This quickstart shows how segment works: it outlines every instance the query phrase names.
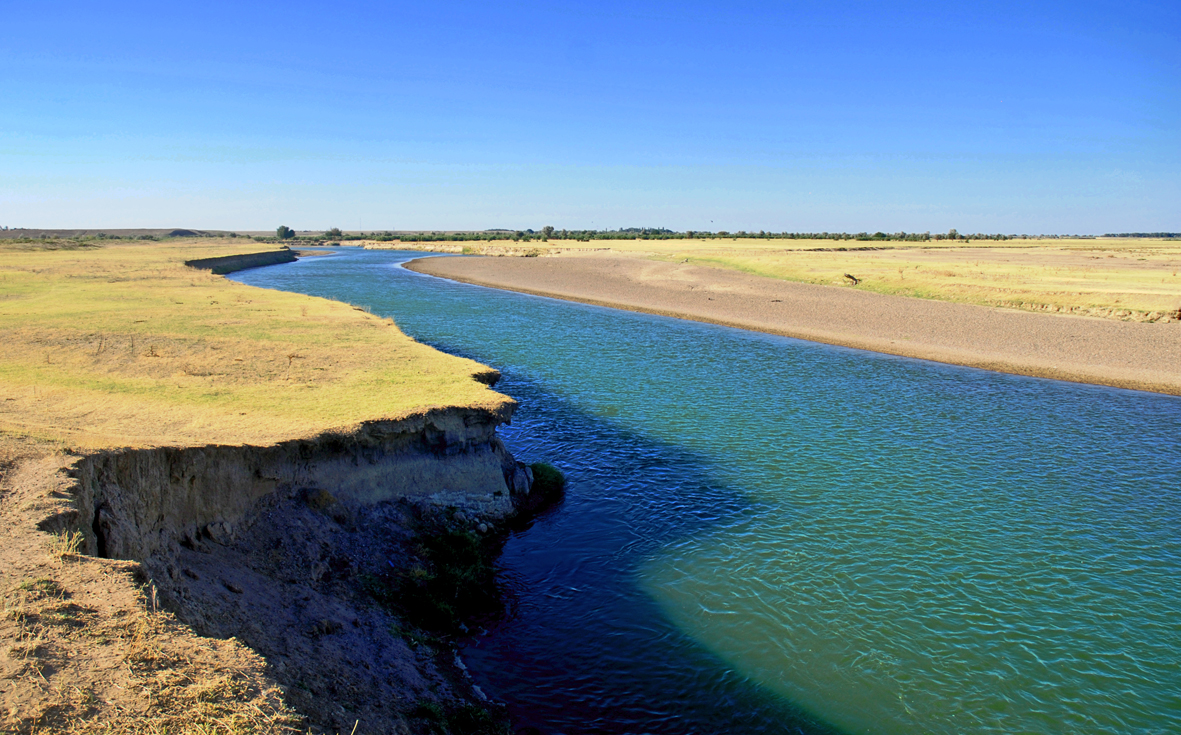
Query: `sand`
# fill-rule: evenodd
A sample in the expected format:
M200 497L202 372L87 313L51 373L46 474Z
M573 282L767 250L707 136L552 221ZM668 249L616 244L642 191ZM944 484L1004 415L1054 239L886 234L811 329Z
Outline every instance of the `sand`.
M1143 323L1030 312L870 293L851 287L821 286L783 281L722 269L609 254L540 258L492 257L441 257L418 259L406 265L410 270L464 282L573 301L676 317L890 354L1024 375L1181 395L1181 322Z

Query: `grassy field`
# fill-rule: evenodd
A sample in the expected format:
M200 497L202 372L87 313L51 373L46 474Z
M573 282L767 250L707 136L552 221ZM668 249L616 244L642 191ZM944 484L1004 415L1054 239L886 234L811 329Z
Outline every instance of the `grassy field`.
M0 431L86 447L205 443L269 443L334 429L347 430L366 420L398 418L430 406L498 405L507 400L471 377L487 369L472 361L446 355L407 338L392 322L343 303L249 287L182 265L185 260L266 250L267 246L228 240L187 240L182 243L104 242L100 245L0 241Z
M845 274L862 279L857 288L883 293L960 302L1138 320L1157 320L1181 308L1181 241L1135 239L1105 240L1052 240L903 243L834 243L830 241L680 241L611 243L614 250L652 252L655 257L723 267L786 280L853 287ZM856 250L865 246L885 248ZM833 250L834 245L849 250Z
M543 254L576 254L605 249L646 257L726 268L792 281L852 287L845 273L861 279L856 288L877 292L959 302L1141 321L1153 321L1176 316L1181 304L1181 241L1144 239L876 242L816 240L710 240L595 241L568 248L565 242L463 244L465 252L519 254L528 249ZM441 243L434 248L460 250L459 244ZM414 243L414 249L432 249L428 243Z

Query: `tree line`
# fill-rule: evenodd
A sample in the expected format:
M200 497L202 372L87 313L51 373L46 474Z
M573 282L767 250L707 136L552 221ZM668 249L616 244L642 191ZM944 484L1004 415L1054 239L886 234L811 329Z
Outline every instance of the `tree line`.
M1110 233L1103 235L1103 237L1118 238L1141 238L1164 239L1181 238L1181 233L1162 232L1152 233L1141 233L1124 233L1114 234Z
M649 228L633 227L608 230L560 230L548 225L539 230L516 230L494 229L478 231L447 232L443 231L419 232L343 232L336 227L319 234L299 235L285 225L276 230L277 239L284 240L324 241L433 242L482 242L510 240L516 242L564 241L585 242L616 240L753 239L885 242L895 241L914 242L954 240L992 240L999 241L1042 236L989 233L966 234L953 229L946 233L869 232L826 232L712 231L687 230L679 232L664 228Z

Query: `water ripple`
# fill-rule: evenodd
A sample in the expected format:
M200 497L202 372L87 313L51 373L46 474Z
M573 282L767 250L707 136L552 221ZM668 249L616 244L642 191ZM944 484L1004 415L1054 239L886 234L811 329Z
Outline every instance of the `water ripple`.
M498 387L523 403L505 439L521 458L554 460L572 481L565 504L510 540L501 562L512 614L466 648L464 655L481 686L545 733L832 732L881 733L1052 732L1161 733L1181 731L1181 604L1181 460L1174 448L1181 431L1181 402L1175 398L990 373L481 289L418 276L396 268L398 253L353 253L237 274L246 282L367 304L424 342L498 366L506 377Z

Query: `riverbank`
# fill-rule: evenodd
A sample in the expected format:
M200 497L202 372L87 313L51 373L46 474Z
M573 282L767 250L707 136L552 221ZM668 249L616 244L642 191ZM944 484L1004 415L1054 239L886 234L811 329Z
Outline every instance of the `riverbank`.
M442 537L488 563L514 516L534 506L530 471L511 457L495 431L512 416L516 403L491 389L499 374L485 366L423 346L363 307L242 285L183 263L230 270L292 260L290 251L242 254L243 243L211 241L164 243L6 242L0 283L0 536L0 591L3 597L0 721L5 732L312 731L505 732L508 717L473 686L449 641L458 622L416 615L412 603L431 610L450 578L425 550Z
M1181 242L1173 239L1134 238L901 241L818 240L761 238L705 239L669 239L595 240L572 247L578 241L524 242L504 241L466 244L450 242L364 243L367 249L418 250L492 256L577 257L602 253L726 269L798 283L857 287L859 291L1038 312L1060 313L1136 322L1181 321Z
M475 284L579 302L707 322L872 351L1010 373L1181 395L1181 326L1180 322L1144 323L1020 311L866 292L856 289L791 282L693 263L658 261L616 253L593 253L580 256L529 258L425 258L407 264L410 270Z

